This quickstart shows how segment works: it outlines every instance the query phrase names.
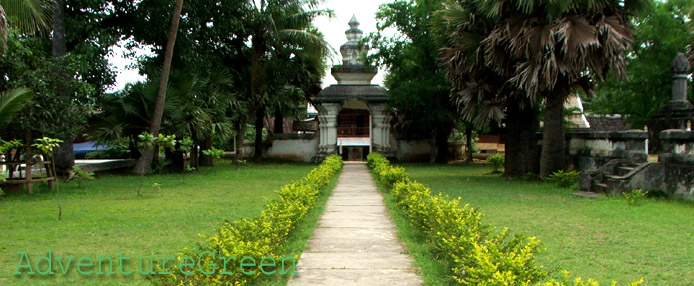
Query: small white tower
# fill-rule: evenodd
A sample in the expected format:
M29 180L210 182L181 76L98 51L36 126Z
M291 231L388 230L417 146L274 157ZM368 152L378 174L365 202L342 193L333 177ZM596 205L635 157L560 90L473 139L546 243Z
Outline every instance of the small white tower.
M348 41L339 48L343 59L343 65L334 67L331 72L333 76L337 81L339 85L369 85L377 72L376 68L372 67L366 67L365 64L361 58L362 51L359 46L359 42L362 38L363 32L358 28L360 24L356 18L354 15L349 22L350 29L346 30L345 33Z
M361 51L358 44L361 39L363 35L363 31L358 28L360 24L354 15L348 23L351 29L346 30L345 34L348 40L347 42L340 47L340 51L343 59L343 65L347 66L352 65L363 65L359 58Z

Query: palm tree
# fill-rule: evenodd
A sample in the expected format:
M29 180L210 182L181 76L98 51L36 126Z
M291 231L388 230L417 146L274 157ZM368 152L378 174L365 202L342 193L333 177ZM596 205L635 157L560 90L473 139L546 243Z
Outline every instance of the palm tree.
M249 14L245 17L246 25L250 31L250 40L251 44L249 54L250 65L247 74L246 100L249 105L249 114L255 115L255 125L256 133L254 157L256 161L262 160L262 129L267 107L274 90L287 84L288 81L278 82L279 78L271 76L278 71L271 69L279 67L270 63L282 59L282 55L289 55L304 51L315 53L322 58L328 54L329 50L328 45L320 34L315 29L311 29L311 23L317 17L323 15L333 15L331 10L316 10L321 1L317 0L248 0ZM239 145L242 146L243 132L239 132ZM246 123L241 121L242 131Z
M0 131L2 131L13 119L16 114L24 107L25 103L31 99L32 95L31 90L24 88L19 88L0 93Z
M183 2L183 0L176 0L173 12L164 59L158 94L150 127L150 134L157 136L160 130L161 122L163 115L169 76L171 69L171 64L173 55L173 51L177 34ZM144 153L137 161L134 171L135 174L141 175L145 173L150 169L154 154L154 149L150 147L144 149Z
M602 80L612 71L619 77L624 77L628 52L632 40L631 27L628 17L631 13L648 5L648 0L622 1L618 0L602 1L595 0L537 1L526 0L508 1L485 1L479 0L456 3L448 7L448 26L458 37L449 38L449 46L444 54L449 67L449 76L457 79L459 87L467 88L470 82L454 72L461 70L473 73L486 69L498 75L501 79L494 88L502 90L506 98L516 98L520 95L525 97L532 103L544 101L545 107L540 176L545 177L556 171L564 168L565 141L564 136L564 103L569 94L577 88L590 89L593 81ZM487 93L483 98L495 98Z
M7 35L11 27L17 28L22 33L30 34L36 31L47 29L50 27L50 10L52 1L38 0L0 0L0 53L5 54Z

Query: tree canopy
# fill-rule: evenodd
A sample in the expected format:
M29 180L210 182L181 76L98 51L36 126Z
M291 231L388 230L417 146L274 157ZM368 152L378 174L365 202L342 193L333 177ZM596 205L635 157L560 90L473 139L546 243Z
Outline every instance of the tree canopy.
M694 36L690 33L693 27L690 21L694 5L689 1L669 1L663 3L657 2L650 13L645 13L635 19L633 51L629 55L630 61L627 67L627 81L619 81L613 76L597 86L594 98L589 99L588 110L595 113L608 114L622 114L634 128L643 128L652 117L661 111L671 98L672 82L671 62L678 52L686 52L688 45L694 43ZM693 92L690 87L690 97Z
M387 71L384 82L388 92L389 101L395 112L396 123L394 128L405 137L423 136L434 139L437 151L436 161L447 162L447 141L452 129L455 125L455 117L452 113L453 108L449 98L450 84L438 60L438 55L441 45L431 31L430 20L435 12L444 7L440 1L416 0L399 0L392 3L382 5L376 16L379 21L378 32L370 34L366 39L375 52L369 56L370 62L384 67ZM391 38L383 35L383 30L394 27L399 33Z

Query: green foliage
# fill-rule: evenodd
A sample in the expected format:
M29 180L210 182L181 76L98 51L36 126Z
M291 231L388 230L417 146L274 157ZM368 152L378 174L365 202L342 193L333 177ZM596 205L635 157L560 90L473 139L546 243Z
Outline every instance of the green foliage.
M178 142L180 146L179 145L179 150L183 152L188 153L190 152L192 147L194 144L193 140L191 138L187 137L184 138Z
M82 185L83 181L89 180L93 180L95 179L94 174L95 176L94 172L87 172L83 171L81 167L75 165L72 170L73 176L73 180L74 180L78 183L78 187L82 189Z
M396 123L394 127L407 137L421 137L430 138L434 131L440 136L438 140L446 140L453 127L455 120L452 115L453 106L449 99L450 84L438 60L441 47L431 31L429 22L434 12L444 7L442 1L397 0L391 3L381 5L376 15L378 22L378 32L370 34L365 40L375 52L367 60L383 67L389 71L383 82L388 89L389 102L396 111ZM384 29L397 29L400 34L390 37L384 35Z
M578 184L578 180L580 173L577 171L563 172L565 171L561 170L553 173L545 179L548 182L556 185L560 187L567 188L574 186Z
M16 139L8 141L3 141L5 140L0 139L0 153L3 153L7 151L13 151L17 150L22 147L23 147L23 144L21 140Z
M8 175L6 171L2 171L4 172L0 173L0 182L2 182L6 181L6 178ZM5 194L1 188L0 189L0 197L1 197Z
M86 124L90 111L94 111L94 102L112 81L105 82L91 82L97 78L108 77L106 72L96 74L96 70L90 65L96 57L82 55L78 52L68 54L59 58L52 58L50 47L50 39L46 37L27 37L16 31L11 31L8 40L9 49L6 55L0 55L0 91L12 90L27 87L33 92L32 100L26 102L25 106L17 113L12 125L6 126L5 131L9 133L11 138L23 138L25 129L47 136L61 139L72 138L80 133ZM68 96L60 96L56 89L59 84L64 85L71 91ZM59 64L67 79L59 79L55 72ZM104 56L102 61L107 62Z
M493 227L482 223L482 214L467 206L459 207L460 200L451 200L441 195L432 195L430 190L423 185L405 178L395 183L390 191L396 199L398 206L404 210L413 225L425 232L441 252L441 258L450 268L450 275L461 285L526 285L537 282L546 277L547 273L542 267L535 265L534 255L538 250L539 242L533 237L523 237L519 235L509 239L507 229L497 232ZM375 172L375 168L387 169L388 162L381 154L373 153L367 158L370 166ZM376 173L380 177L381 172Z
M614 77L610 77L603 83L597 86L595 97L586 104L586 109L596 113L625 115L627 121L635 128L640 129L671 100L672 80L672 71L670 65L678 52L686 52L688 44L694 42L694 37L690 32L692 28L690 18L687 14L687 10L694 9L694 4L690 1L655 1L653 9L636 18L633 22L635 26L633 31L634 35L633 50L630 54L630 60L627 67L627 81L619 81ZM690 85L689 93L691 97L693 90Z
M100 150L86 154L86 158L93 159L126 159L130 157L130 151L127 141L120 140L109 143L105 150Z
M42 138L38 139L35 140L36 143L32 144L32 147L36 148L44 155L50 157L52 157L53 153L54 150L58 148L63 141L59 139L44 137Z
M640 189L635 189L630 192L624 194L624 198L625 198L629 205L634 206L638 205L647 194L648 193Z
M2 92L0 92L0 131L13 120L15 116L19 111L23 109L26 103L31 100L32 96L31 90L24 88L20 88Z
M211 149L207 150L202 150L202 153L203 155L211 157L216 160L222 158L224 155L224 151L222 150L217 149L213 147Z
M384 168L379 172L379 176L382 183L388 188L392 188L393 185L398 182L409 179L408 175L403 167L395 167L389 166Z
M171 150L175 148L177 140L175 139L177 135L167 135L159 134L155 138L151 133L147 132L143 132L142 134L138 135L138 139L139 143L142 148L151 148L156 145L160 146L161 148L165 148Z
M300 180L284 186L277 192L280 199L269 201L260 216L253 219L245 219L223 224L219 230L213 235L205 238L205 242L199 245L194 249L184 248L178 257L179 262L182 257L189 256L205 265L218 262L209 255L199 256L204 251L214 252L227 257L253 257L256 261L260 261L265 257L272 257L277 261L281 261L278 257L278 252L282 247L288 235L314 205L318 197L342 168L341 156L331 155L320 166L312 170L307 176ZM259 264L254 267L245 267L245 271L256 271L250 275L246 275L239 271L240 261L230 260L227 269L235 269L232 274L221 274L222 269L216 268L215 273L207 275L197 271L192 275L187 276L178 271L174 271L169 275L160 275L150 276L155 285L173 285L184 284L207 285L246 285L251 283L261 275L261 271L282 270L266 267L261 269ZM194 268L183 268L187 271ZM204 271L212 271L208 267Z
M499 154L495 154L489 157L488 157L486 161L491 165L493 169L493 173L497 173L500 172L499 170L504 168L505 162L505 158L503 155Z

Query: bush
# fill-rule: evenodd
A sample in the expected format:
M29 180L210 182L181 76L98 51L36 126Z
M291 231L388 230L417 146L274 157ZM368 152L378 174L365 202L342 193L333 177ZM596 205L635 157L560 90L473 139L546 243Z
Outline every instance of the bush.
M404 211L412 225L425 233L429 240L435 244L440 252L437 256L441 259L444 265L449 265L450 274L460 285L500 285L597 286L597 282L590 279L584 282L581 278L570 278L566 272L564 281L553 280L541 284L549 276L543 267L535 264L534 256L539 250L539 242L536 238L517 235L510 237L506 228L500 231L489 225L482 222L483 215L468 205L460 207L460 198L452 200L440 194L432 195L430 189L420 183L410 180L404 168L393 168L381 154L373 153L367 157L369 166L380 181L390 182L396 177L401 178L394 182L390 191L400 208ZM640 285L641 281L629 285ZM385 174L391 178L384 178Z
M487 158L487 162L491 165L493 169L493 173L496 173L500 172L499 170L504 168L505 161L505 157L503 155L499 154L495 154Z
M88 180L93 180L95 179L94 174L94 172L86 172L82 170L80 166L74 165L72 171L73 179L78 183L78 187L82 189L82 182Z
M562 170L555 172L549 176L545 180L548 182L564 188L568 188L578 184L579 172L575 171L565 172Z
M641 201L647 194L647 193L640 189L635 189L628 193L625 193L624 196L627 201L629 205L633 206L638 205Z
M260 276L263 271L271 271L276 269L261 268L263 258L270 257L279 262L278 253L282 248L286 238L304 216L314 205L318 197L342 168L341 156L333 155L325 159L323 163L302 179L284 186L278 191L279 199L269 201L259 217L250 220L244 219L230 223L224 223L213 236L206 237L204 243L198 245L194 250L187 248L183 249L175 262L165 268L172 274L150 276L155 285L247 285ZM182 271L192 271L192 275L186 275L172 267L186 257L192 258L197 263L191 267L184 267ZM244 257L251 257L257 262L256 266L243 268L247 273L240 271L240 264ZM227 271L232 273L221 273L224 269L219 260L220 256L237 258L237 260L228 260ZM202 267L209 275L197 268L197 264L205 266L216 262L219 267L213 270L208 267ZM211 253L215 253L216 257L212 257Z
M373 169L380 168L381 172L375 172L381 181L390 182L396 177L401 178L394 182L391 192L395 198L398 206L403 209L413 225L427 234L428 238L441 250L441 256L445 263L451 266L450 271L454 279L463 285L518 285L539 281L548 274L540 267L535 265L533 256L537 251L539 243L535 238L518 236L508 239L508 229L498 232L490 226L482 223L482 215L468 206L459 207L459 200L451 200L439 194L434 196L427 187L409 179L404 169L389 167L387 162L378 153L369 158L369 164ZM392 176L384 179L384 175Z
M408 175L403 167L394 167L388 166L390 167L380 168L382 169L379 174L382 183L389 189L397 182L402 181L408 179Z

